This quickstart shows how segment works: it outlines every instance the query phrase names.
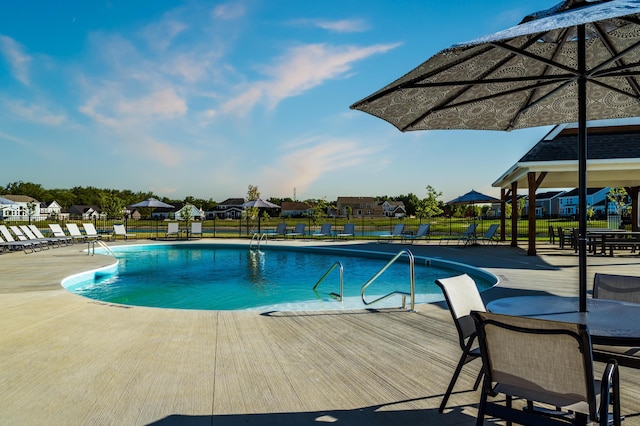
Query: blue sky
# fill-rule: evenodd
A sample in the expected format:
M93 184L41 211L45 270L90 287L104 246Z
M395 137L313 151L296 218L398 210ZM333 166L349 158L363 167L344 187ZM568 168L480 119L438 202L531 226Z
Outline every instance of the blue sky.
M509 132L463 131L400 132L386 122L350 109L350 105L404 74L443 48L515 25L527 13L552 7L558 0L378 1L234 1L104 0L53 2L48 0L4 2L0 16L0 138L3 160L0 169L0 185L20 180L42 184L46 189L80 186L146 191L176 199L192 196L219 201L246 195L248 185L257 185L263 197L294 197L298 199L411 194L425 198L427 184L437 188L444 202L473 189L493 195L500 193L490 185L549 131L547 127Z

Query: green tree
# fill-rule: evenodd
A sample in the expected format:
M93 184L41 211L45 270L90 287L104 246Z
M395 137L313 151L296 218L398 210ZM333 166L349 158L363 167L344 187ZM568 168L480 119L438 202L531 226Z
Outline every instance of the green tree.
M314 225L317 225L323 218L327 217L327 210L329 203L324 199L314 201L312 211L310 215L311 220Z
M440 206L438 199L443 194L435 190L436 189L429 185L426 188L427 193L427 197L419 202L415 209L415 215L421 219L425 218L429 218L443 214L443 210Z
M623 187L611 187L607 195L607 199L615 210L615 214L620 215L623 213L626 208L627 194L627 190Z
M246 208L243 212L243 216L248 220L254 221L258 218L259 212L259 207L252 207L250 208ZM260 194L258 186L248 185L247 200L250 201L256 200L260 198Z
M102 192L100 195L100 206L102 213L106 215L107 219L120 219L123 217L124 205L117 195L107 192Z

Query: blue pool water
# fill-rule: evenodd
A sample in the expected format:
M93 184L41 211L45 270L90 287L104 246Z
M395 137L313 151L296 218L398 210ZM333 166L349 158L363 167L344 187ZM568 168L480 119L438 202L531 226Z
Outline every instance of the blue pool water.
M269 247L251 251L247 246L208 244L192 245L155 245L120 247L112 248L119 261L118 267L71 277L62 284L71 291L86 297L103 301L128 305L186 309L219 310L323 310L364 308L360 295L361 287L392 258L389 254L303 248ZM473 276L481 291L494 285L496 281L490 274L459 264L451 264L438 260L417 258L415 272L416 303L427 303L444 300L433 280L466 272ZM409 267L404 255L386 270L366 291L367 301L396 290L409 292ZM315 293L312 289L317 281L337 260L344 266L344 301L337 301L329 293L339 293L339 272L337 267L320 285ZM399 295L370 307L397 307L402 303Z

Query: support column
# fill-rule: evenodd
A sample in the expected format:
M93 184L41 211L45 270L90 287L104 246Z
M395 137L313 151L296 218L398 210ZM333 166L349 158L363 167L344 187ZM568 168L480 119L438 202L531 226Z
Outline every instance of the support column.
M507 196L507 191L503 188L501 188L500 203L501 207L500 224L500 241L506 241L506 215L505 208Z
M536 218L535 214L536 204L536 199L535 194L537 186L535 172L529 172L527 176L528 178L528 250L527 254L534 257L536 254Z
M511 225L512 230L511 247L518 247L517 238L517 226L518 222L517 211L517 182L512 182L511 191L512 210Z

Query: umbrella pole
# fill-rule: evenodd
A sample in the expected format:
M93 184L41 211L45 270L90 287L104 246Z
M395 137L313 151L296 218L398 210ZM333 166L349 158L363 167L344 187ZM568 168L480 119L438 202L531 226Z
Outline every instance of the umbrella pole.
M578 86L578 139L579 149L578 153L579 193L579 226L578 241L579 267L579 312L587 312L586 296L587 292L586 284L587 279L587 251L586 253L587 207L586 199L587 191L587 148L586 77L585 28L584 24L578 26L578 67L579 71Z

